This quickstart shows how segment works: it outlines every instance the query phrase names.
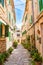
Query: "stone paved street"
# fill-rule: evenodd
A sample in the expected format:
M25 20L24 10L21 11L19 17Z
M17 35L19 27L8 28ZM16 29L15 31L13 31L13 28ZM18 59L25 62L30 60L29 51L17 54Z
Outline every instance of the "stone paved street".
M4 65L31 65L30 58L29 57L30 55L27 50L23 48L23 46L19 44L16 50L15 48L11 55L8 59L8 61L6 61Z

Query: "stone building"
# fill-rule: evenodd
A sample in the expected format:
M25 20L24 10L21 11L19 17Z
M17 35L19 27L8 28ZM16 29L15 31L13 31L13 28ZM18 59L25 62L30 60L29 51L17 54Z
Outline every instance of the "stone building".
M30 4L27 4L27 2L26 2L26 4L27 5L26 8L28 7L28 9L27 9L28 11L27 12L28 14L27 15L28 15L28 18L26 20L27 20L25 23L24 20L25 19L25 14L23 19L23 26L22 27L23 30L24 30L25 26L24 24L26 24L26 28L27 28L27 33L25 34L25 36L28 35L30 36L30 42L35 45L34 45L38 50L41 54L43 56L43 0L28 0L28 3L30 3ZM27 22L29 25L26 24L26 22ZM25 9L25 11L27 10ZM22 37L23 38L23 36ZM26 0L27 1L27 0ZM25 12L26 13L26 12ZM28 21L28 22L27 22Z
M22 40L25 40L26 38L26 32L28 29L29 24L28 21L28 14L29 6L28 8L29 4L29 0L27 0L26 3L25 11L24 14L22 22L23 23L22 28Z
M21 43L21 39L22 35L21 30L18 28L16 28L15 33L14 35L15 39L18 43L19 45Z
M0 0L0 52L3 52L7 50L12 46L13 40L14 29L15 21L16 23L15 15L14 4L13 0Z

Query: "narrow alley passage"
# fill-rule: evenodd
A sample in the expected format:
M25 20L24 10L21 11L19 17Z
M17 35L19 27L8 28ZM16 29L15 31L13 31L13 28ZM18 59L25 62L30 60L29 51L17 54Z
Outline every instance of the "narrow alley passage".
M14 50L11 55L8 59L8 61L6 61L4 65L31 65L30 59L29 56L30 56L29 52L25 49L23 47L20 43L17 47L17 49L14 49Z

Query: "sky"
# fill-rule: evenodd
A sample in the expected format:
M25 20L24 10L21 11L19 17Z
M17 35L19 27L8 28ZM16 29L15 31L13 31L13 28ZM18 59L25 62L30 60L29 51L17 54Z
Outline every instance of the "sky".
M16 17L16 24L18 28L21 28L22 24L22 21L24 13L26 0L14 0L15 9Z

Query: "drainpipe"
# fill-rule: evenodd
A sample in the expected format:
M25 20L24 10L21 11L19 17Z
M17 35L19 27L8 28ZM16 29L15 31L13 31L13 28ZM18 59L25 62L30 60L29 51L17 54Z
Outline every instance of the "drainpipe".
M34 17L34 0L32 0L32 18L33 24L35 22ZM34 30L34 47L35 45L35 25L33 26Z

